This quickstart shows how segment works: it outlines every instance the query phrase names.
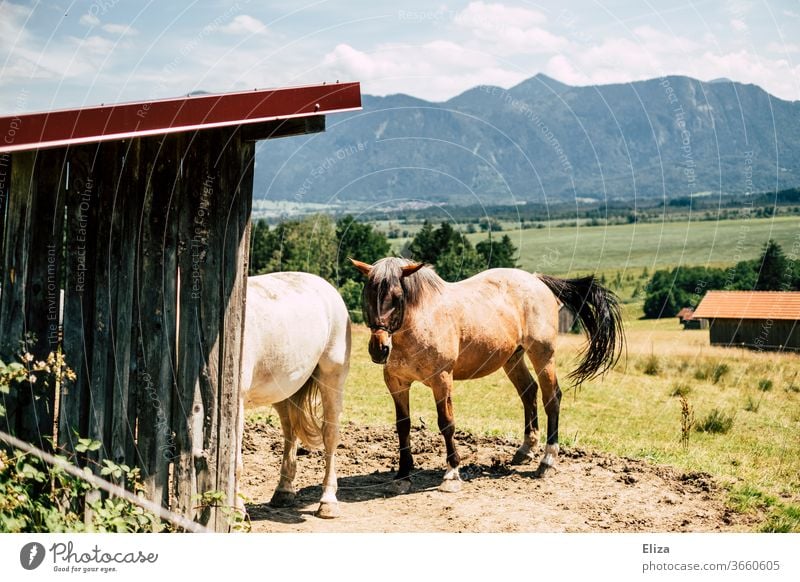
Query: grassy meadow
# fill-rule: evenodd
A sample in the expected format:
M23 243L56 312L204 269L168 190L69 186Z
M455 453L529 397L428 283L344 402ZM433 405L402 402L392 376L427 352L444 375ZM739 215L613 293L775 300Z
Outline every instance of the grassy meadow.
M757 218L741 220L687 221L599 226L553 226L521 230L508 228L494 236L508 235L520 253L519 263L523 269L555 275L571 275L618 270L639 272L645 267L651 270L682 265L727 266L741 260L757 258L767 240L773 237L787 253L800 239L800 220L795 216L781 216L772 218ZM467 236L473 244L486 239L487 233L474 233ZM408 239L393 239L392 244L396 253Z

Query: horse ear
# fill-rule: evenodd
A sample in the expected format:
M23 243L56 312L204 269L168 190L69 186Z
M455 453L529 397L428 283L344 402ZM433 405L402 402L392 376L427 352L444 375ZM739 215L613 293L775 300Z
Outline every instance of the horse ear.
M349 258L354 267L360 271L365 277L368 277L372 269L372 266L366 263L356 260L352 258Z
M416 263L402 267L402 277L406 277L411 275L419 270L424 267L424 263Z

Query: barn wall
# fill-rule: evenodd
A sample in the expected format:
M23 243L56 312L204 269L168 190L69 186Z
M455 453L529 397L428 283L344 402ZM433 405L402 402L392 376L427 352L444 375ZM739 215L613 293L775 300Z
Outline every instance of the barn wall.
M791 350L800 350L800 322L791 320L713 319L710 326L710 340L712 345L741 345L757 349L774 350L786 349Z
M99 450L82 455L81 462L96 469L104 459L140 466L148 497L222 532L228 530L228 521L217 507L198 510L198 496L208 491L223 491L228 505L235 505L235 450L255 143L243 139L238 127L173 135L12 154L10 182L0 182L2 285L0 300L0 358L10 362L19 351L19 341L32 332L37 337L28 347L38 359L61 348L77 380L63 384L59 393L41 383L19 387L3 399L8 412L0 428L47 449L47 437L55 436L59 447L74 452L77 437L90 437L103 443ZM64 291L63 334L58 333L58 307L61 283Z
M558 317L558 331L563 334L570 333L576 320L576 314L569 307L562 305L559 310Z

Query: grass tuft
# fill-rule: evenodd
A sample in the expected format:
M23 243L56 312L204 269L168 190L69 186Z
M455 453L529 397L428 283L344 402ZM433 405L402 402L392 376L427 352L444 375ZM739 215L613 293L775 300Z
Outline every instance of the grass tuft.
M715 367L712 373L712 383L716 384L720 382L730 371L730 367L725 363L721 363Z
M750 395L748 395L746 403L744 407L745 411L757 413L760 407L761 403L761 398L756 400Z
M687 383L676 383L673 384L670 392L670 396L675 397L684 397L691 393L692 389L691 385Z
M786 505L780 504L773 509L766 521L762 526L761 531L767 533L796 533L800 532L800 506L794 505Z
M715 408L709 413L697 424L696 428L698 432L705 432L715 434L725 434L732 428L734 421L734 415L723 412Z
M652 376L658 376L661 372L661 363L659 357L651 353L645 360L643 366L643 370L644 374Z
M773 387L773 381L770 379L763 378L758 381L758 388L763 392L770 391Z

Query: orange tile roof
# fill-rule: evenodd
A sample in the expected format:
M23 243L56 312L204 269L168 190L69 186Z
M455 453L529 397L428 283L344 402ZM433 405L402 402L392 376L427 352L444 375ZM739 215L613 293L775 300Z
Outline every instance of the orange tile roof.
M800 292L762 291L708 291L693 314L693 319L712 319L716 318L753 319L800 320Z
M691 319L692 315L693 315L694 311L691 307L684 307L677 313L677 317L681 319Z

